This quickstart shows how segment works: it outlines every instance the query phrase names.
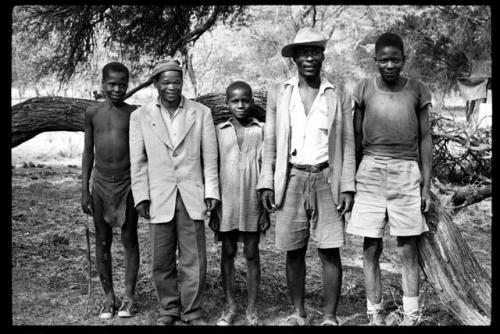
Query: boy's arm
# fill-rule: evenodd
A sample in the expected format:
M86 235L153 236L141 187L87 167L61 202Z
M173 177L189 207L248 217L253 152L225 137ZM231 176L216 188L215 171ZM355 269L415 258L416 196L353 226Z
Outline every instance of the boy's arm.
M428 212L431 204L430 191L432 164L432 154L433 146L429 123L429 114L432 106L428 104L418 112L419 133L419 146L420 158L422 166L422 175L423 183L421 192L422 204L422 212Z
M94 159L94 153L93 130L92 119L95 109L90 107L85 113L84 120L84 148L82 156L82 192L81 203L83 212L91 215L93 211L92 202L89 190L89 183L91 172L93 167Z
M148 166L148 159L140 122L140 115L141 109L137 109L130 115L129 132L129 141L131 173L131 185L134 201L136 207L140 204L145 201L148 203L150 202L149 191Z
M356 170L357 170L362 159L363 154L362 150L362 146L363 134L362 128L364 116L364 111L355 101L354 106L354 115L353 119L354 127L355 152L356 164Z

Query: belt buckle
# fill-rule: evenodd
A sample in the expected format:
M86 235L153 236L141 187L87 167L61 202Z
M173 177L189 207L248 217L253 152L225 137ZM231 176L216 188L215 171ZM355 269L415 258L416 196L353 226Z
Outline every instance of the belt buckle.
M319 172L320 171L318 166L314 165L316 166L311 166L310 168L310 172L315 173Z

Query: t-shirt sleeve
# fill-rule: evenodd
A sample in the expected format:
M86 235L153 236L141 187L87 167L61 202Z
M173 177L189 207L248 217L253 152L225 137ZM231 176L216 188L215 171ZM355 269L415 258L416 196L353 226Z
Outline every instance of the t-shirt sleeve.
M433 103L432 102L431 93L427 86L420 82L419 82L418 88L419 86L419 108L422 109L428 105Z
M364 97L366 88L366 84L367 80L363 79L356 84L353 90L351 97L354 102L361 108L364 108Z

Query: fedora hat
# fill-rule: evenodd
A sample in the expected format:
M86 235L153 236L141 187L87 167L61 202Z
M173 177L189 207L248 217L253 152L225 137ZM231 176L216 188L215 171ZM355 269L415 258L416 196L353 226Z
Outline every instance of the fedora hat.
M293 42L293 43L284 46L281 51L283 57L293 57L294 53L294 47L299 46L318 46L325 50L326 45L328 41L323 34L319 31L313 28L309 27L304 27L298 31Z

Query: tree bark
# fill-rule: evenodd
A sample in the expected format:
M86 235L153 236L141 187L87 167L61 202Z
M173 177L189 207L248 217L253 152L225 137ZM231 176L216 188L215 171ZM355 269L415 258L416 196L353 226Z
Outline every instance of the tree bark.
M12 106L11 111L11 149L41 133L49 131L83 131L84 127L84 116L85 112L89 107L94 106L100 102L84 99L57 97L43 97L39 98L33 98ZM225 94L207 94L194 99L196 101L205 105L211 109L215 125L224 121L231 115L225 104ZM266 93L261 91L254 91L255 109L254 107L252 114L261 121L265 120L265 113Z
M458 227L454 223L450 215L441 204L438 198L433 193L433 204L429 213L426 218L430 231L425 233L418 238L418 252L420 266L429 282L436 291L444 307L451 313L464 325L490 325L491 320L491 279L484 269L479 265L468 245L463 238Z

